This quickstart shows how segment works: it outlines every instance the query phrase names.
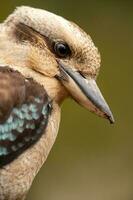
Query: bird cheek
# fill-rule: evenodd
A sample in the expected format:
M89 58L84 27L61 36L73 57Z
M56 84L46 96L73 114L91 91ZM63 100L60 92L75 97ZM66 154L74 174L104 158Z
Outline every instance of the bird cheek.
M39 63L32 63L32 67L34 70L39 72L44 75L48 77L55 77L55 76L58 72L58 66L56 61L51 57L52 58L48 57L48 58L46 57L44 58L42 60L42 58L37 62Z
M50 62L46 63L42 66L40 66L39 71L40 72L44 75L51 78L56 76L56 75L58 72L58 65L55 63L50 63L52 62L48 63Z

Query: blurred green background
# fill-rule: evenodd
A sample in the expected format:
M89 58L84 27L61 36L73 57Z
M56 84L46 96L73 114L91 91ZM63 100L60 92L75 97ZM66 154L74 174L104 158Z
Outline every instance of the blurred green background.
M102 59L102 64L100 74L98 78L98 83L114 114L116 122L114 125L110 125L107 121L97 117L79 106L74 102L70 100L65 101L62 107L62 117L59 134L55 144L45 164L42 168L34 182L28 196L28 200L76 200L133 200L133 194L133 121L132 117L133 107L133 94L132 90L133 82L133 1L127 0L92 0L88 1L56 0L29 0L25 1L5 0L0 4L0 21L4 20L14 9L18 5L28 5L48 10L63 16L80 25L84 30L90 34L101 53Z

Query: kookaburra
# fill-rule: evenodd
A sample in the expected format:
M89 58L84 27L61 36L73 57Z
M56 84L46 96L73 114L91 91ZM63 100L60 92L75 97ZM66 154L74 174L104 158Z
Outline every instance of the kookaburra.
M113 116L96 83L96 78L98 74L100 66L100 55L97 48L94 45L90 37L80 28L75 24L61 17L44 10L23 6L16 9L0 26L0 200L21 200L25 198L34 178L43 164L47 157L56 138L60 121L60 107L62 102L65 98L70 97L77 101L81 105L100 116L108 119L112 124L114 121Z

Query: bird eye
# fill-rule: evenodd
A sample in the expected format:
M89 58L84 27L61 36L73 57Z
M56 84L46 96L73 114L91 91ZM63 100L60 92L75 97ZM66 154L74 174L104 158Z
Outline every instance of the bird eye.
M56 42L54 46L54 50L56 54L56 55L62 58L66 58L68 55L69 57L71 52L69 46L65 43L61 42L57 42L57 44Z

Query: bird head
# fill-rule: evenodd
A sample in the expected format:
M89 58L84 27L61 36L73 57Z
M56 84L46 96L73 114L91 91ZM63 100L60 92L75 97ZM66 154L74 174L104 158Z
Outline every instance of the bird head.
M16 9L15 12L8 17L4 24L9 38L14 41L16 45L20 46L21 52L23 59L27 58L28 67L44 76L49 78L58 82L62 90L59 92L67 91L68 94L81 105L100 116L109 119L110 122L114 122L113 116L96 83L96 78L98 74L100 66L100 55L97 49L92 41L91 37L84 32L81 28L75 24L61 17L47 11L24 6L23 6Z

